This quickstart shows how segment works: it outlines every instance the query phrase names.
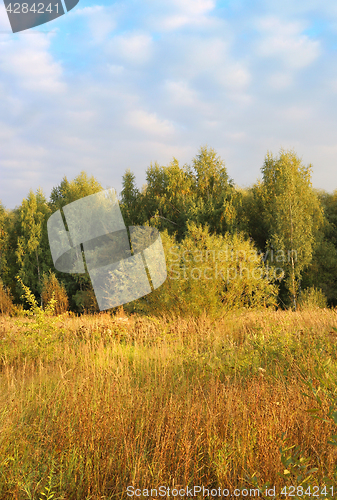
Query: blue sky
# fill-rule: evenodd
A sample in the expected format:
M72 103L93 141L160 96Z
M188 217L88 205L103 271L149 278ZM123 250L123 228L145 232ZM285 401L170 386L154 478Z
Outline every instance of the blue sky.
M282 1L208 0L124 0L120 2L80 0L77 6L66 15L34 29L12 35L4 4L0 6L0 199L7 208L18 206L31 189L42 188L48 198L52 187L57 186L65 175L71 180L83 170L99 179L104 188L113 187L120 193L123 172L129 167L135 174L139 188L145 183L146 168L154 161L166 166L175 156L181 164L190 163L202 144L214 148L225 162L229 174L238 186L250 186L258 178L267 150L277 155L281 147L295 150L305 165L313 164L313 186L330 191L337 189L337 3L329 0L323 3L313 0Z

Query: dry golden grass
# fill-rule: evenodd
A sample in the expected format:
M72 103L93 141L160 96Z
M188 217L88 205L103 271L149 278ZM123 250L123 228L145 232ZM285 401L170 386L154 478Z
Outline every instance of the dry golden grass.
M336 427L330 418L325 422L313 418L307 410L319 406L313 397L302 394L310 392L307 383L311 378L313 387L322 386L322 415L327 413L329 400L323 389L334 391L337 379L336 312L328 309L297 312L280 311L246 312L231 314L217 322L205 316L199 319L177 318L112 317L108 314L77 317L59 316L55 325L19 319L0 316L0 404L0 499L40 499L49 497L70 500L128 498L126 488L131 485L138 488L179 487L201 485L207 488L252 488L256 476L260 485L269 482L279 492L287 484L300 484L297 472L301 462L294 460L285 476L279 448L282 444L282 433L290 445L300 445L302 457L310 457L303 474L311 467L316 467L311 485L322 484L325 475L335 484L334 474L337 455L335 446L327 444Z

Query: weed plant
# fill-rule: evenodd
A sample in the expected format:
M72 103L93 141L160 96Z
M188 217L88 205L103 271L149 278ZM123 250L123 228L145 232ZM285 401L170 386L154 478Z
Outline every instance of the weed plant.
M280 492L289 484L299 487L337 487L336 466L336 443L337 319L335 310L321 309L297 311L238 311L216 321L205 315L198 318L178 317L112 316L106 312L90 317L50 316L31 302L31 315L26 318L0 317L0 429L0 498L6 500L44 499L85 500L128 498L127 487L154 489L160 486L182 488L200 485L206 488L260 488L262 498L267 484L275 488L277 498L288 498ZM296 498L302 497L300 489L295 491Z

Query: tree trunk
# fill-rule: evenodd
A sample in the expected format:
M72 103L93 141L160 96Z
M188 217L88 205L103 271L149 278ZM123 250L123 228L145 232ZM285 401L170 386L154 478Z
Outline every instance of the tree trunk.
M41 287L40 270L39 264L39 260L38 256L37 247L35 250L36 255L37 265L38 278L39 286L41 291L40 291L41 309L43 308L42 292Z
M296 294L295 273L295 265L293 255L293 248L289 249L291 253L291 263L292 271L291 269L292 277L291 276L292 284L292 290L293 300L294 310L296 311L297 307L296 300ZM291 233L290 238L291 246L293 247L293 218L291 200L290 202L289 208L290 216L290 227Z

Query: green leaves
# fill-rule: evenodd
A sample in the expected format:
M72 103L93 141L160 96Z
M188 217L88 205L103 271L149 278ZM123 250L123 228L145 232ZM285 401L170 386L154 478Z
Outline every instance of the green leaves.
M262 308L274 305L277 290L274 284L274 278L272 268L266 269L261 257L257 252L252 243L239 234L230 235L229 233L224 236L211 234L208 227L191 221L187 225L187 232L178 245L174 237L165 232L161 236L165 253L168 277L162 286L144 298L137 301L130 307L135 307L137 311L146 310L148 314L161 313L196 316L200 316L206 311L211 316L217 317L223 315L226 311L242 308Z
M264 200L266 217L269 235L268 247L277 251L282 251L286 257L285 262L282 264L286 272L286 284L292 298L294 309L297 305L298 285L303 271L311 262L314 248L316 232L323 223L323 215L322 208L311 184L311 166L305 168L294 152L281 150L278 158L275 158L268 152L262 169L263 179L262 196Z
M25 299L28 303L30 307L29 311L25 311L25 315L30 319L24 323L25 330L24 341L24 350L33 356L38 354L42 350L46 348L51 351L55 343L58 343L64 332L63 330L56 327L57 317L53 316L57 301L53 296L47 305L44 310L39 306L32 292L22 281L18 275L17 280L23 289ZM23 322L19 320L17 324L21 326Z
M297 307L300 288L308 290L302 295L302 305L315 303L324 306L326 296L330 305L336 299L337 282L336 278L337 252L335 246L337 219L337 195L320 195L330 223L324 226L323 213L318 194L311 187L311 166L305 167L293 151L281 150L277 158L267 152L262 170L263 181L248 189L237 188L228 176L225 163L212 148L202 146L190 165L180 165L175 157L168 166L152 163L146 172L146 184L141 190L137 188L134 174L128 169L123 176L123 188L121 192L121 209L126 225L151 225L173 238L175 243L187 243L192 223L201 228L207 228L209 235L218 235L226 238L230 235L241 234L264 254L263 268L277 268L279 302L288 306L291 299L293 307ZM20 300L20 288L16 287L15 276L19 276L37 298L42 297L43 275L54 268L49 247L46 224L49 216L55 211L74 201L102 190L102 186L93 176L89 176L83 171L71 182L65 176L58 186L53 189L48 203L41 190L31 191L18 209L8 212L0 205L0 276L4 284L11 292L15 300ZM63 284L69 298L71 308L79 312L85 309L95 310L96 306L92 299L93 291L88 274L78 275L67 275L56 272L56 276ZM244 303L261 303L264 286L252 287L253 280L240 280L240 288ZM222 285L222 302L228 305L234 302L226 298L235 296L234 287ZM187 280L185 289L194 287L192 280ZM326 242L322 231L331 239ZM232 241L239 248L242 243ZM175 292L179 295L181 290L178 286Z
M16 258L17 272L23 281L30 284L31 289L37 294L41 294L41 279L43 271L50 266L50 255L46 229L47 220L51 212L50 208L42 191L39 188L36 193L30 191L27 199L24 199L18 211L17 216L18 227L19 233L17 237L15 253Z
M84 197L98 192L103 189L100 183L92 176L88 176L85 171L82 171L74 180L69 182L65 176L59 186L53 188L50 198L50 203L53 212L72 202Z
M123 186L121 204L122 213L126 218L126 223L130 222L140 224L149 222L160 230L167 230L171 235L176 233L178 241L182 239L187 230L187 221L193 221L200 224L207 225L212 233L223 234L229 230L234 231L237 217L235 190L232 181L230 181L223 161L212 148L200 147L199 153L192 161L192 166L180 166L178 160L174 158L168 166L159 166L158 163L151 164L146 173L146 185L140 193L136 187L134 175L128 170L123 177Z

